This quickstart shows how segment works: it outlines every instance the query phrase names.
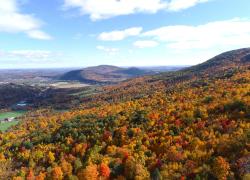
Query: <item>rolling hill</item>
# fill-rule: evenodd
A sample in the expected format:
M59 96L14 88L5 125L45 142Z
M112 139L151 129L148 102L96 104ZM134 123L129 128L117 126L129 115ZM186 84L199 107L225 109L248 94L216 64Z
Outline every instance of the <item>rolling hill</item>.
M233 73L233 71L236 71L238 67L241 67L246 65L249 64L250 60L250 48L244 48L242 49L234 50L222 53L223 54L218 55L213 58L208 60L205 62L191 67L185 68L179 71L175 72L166 73L162 73L159 75L155 76L155 78L167 80L168 78L171 82L172 81L180 79L182 80L200 76L201 77L207 76L216 77L229 75Z
M173 180L184 179L190 180L195 179L213 180L236 179L249 179L250 149L249 150L250 118L250 64L249 59L250 49L241 49L224 53L202 64L176 72L158 74L153 76L135 78L118 84L103 87L103 93L96 95L92 95L87 98L80 99L82 103L79 107L66 112L54 112L48 109L31 112L17 125L8 131L0 134L0 177L8 179L58 179L94 180L99 179L137 179L154 180L169 179Z
M149 70L144 70L137 68L131 67L133 68L122 68L114 66L104 65L99 65L101 66L90 67L79 70L69 71L71 72L66 73L60 77L60 80L74 81L78 81L89 84L108 84L120 82L126 80L130 78L141 76L144 75L153 74L155 73Z

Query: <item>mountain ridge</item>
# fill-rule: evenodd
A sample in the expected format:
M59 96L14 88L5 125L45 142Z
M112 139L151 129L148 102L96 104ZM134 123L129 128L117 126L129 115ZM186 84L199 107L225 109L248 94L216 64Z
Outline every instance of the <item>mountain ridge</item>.
M216 66L222 66L228 65L230 66L244 64L244 63L249 61L250 52L250 48L241 48L243 49L238 49L225 52L218 55L208 60L203 63L184 69L187 70L191 70L196 69L201 70L205 70L210 67L213 68ZM246 61L242 60L246 57L247 58Z
M173 81L176 79L190 79L194 77L201 76L210 76L221 75L230 71L233 71L237 69L237 67L243 66L249 63L250 61L250 48L241 48L243 49L238 49L225 52L222 53L213 57L202 63L173 72L165 72L153 76L153 79L160 80L160 79Z
M128 79L131 78L143 75L153 74L155 73L149 70L145 70L134 67L127 68L123 68L115 66L107 65L100 65L98 66L88 67L83 69L71 71L58 78L61 80L72 80L79 81L84 83L93 84L110 84L120 82Z

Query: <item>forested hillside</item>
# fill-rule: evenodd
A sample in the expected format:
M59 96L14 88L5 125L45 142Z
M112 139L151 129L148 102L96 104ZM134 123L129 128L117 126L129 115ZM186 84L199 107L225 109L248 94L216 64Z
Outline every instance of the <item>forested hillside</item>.
M155 74L156 72L150 70L146 70L135 68L123 68L114 66L106 65L102 65L98 66L90 67L84 69L71 71L64 74L60 77L60 80L68 80L78 81L89 84L108 84L117 83L131 78L149 74Z
M0 178L5 179L12 178L19 180L67 179L71 180L120 179L131 179L141 180L152 179L157 180L164 179L217 179L221 180L232 179L250 179L250 173L250 90L250 63L249 59L250 49L242 49L222 54L202 64L176 72L164 73L149 77L142 77L127 81L117 85L103 87L103 93L81 98L82 104L78 108L62 113L44 109L26 114L22 121L7 132L0 134Z

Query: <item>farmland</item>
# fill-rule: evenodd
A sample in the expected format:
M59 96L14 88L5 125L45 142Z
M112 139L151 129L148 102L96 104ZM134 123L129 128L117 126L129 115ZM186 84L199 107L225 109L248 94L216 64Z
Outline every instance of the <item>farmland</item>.
M18 117L22 116L25 112L23 111L14 111L10 112L6 112L0 113L0 121L4 120L5 118ZM12 126L16 125L18 122L18 120L13 120L15 121L7 122L1 122L0 125L0 131L2 131L2 132L7 130L8 129Z

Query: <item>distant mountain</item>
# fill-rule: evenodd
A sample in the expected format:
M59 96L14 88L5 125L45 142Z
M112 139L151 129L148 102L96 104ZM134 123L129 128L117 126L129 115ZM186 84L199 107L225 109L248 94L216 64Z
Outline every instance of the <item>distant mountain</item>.
M133 67L129 68L123 68L114 66L104 65L99 65L101 66L90 67L79 70L70 71L70 72L64 74L59 78L60 80L75 81L79 81L84 83L93 84L108 84L120 82L126 80L130 78L136 77L144 75L154 74L155 72L148 70L141 69Z
M177 71L185 68L190 67L190 65L170 65L166 66L144 66L146 67L140 66L140 68L145 70L149 70L160 73L161 72Z

